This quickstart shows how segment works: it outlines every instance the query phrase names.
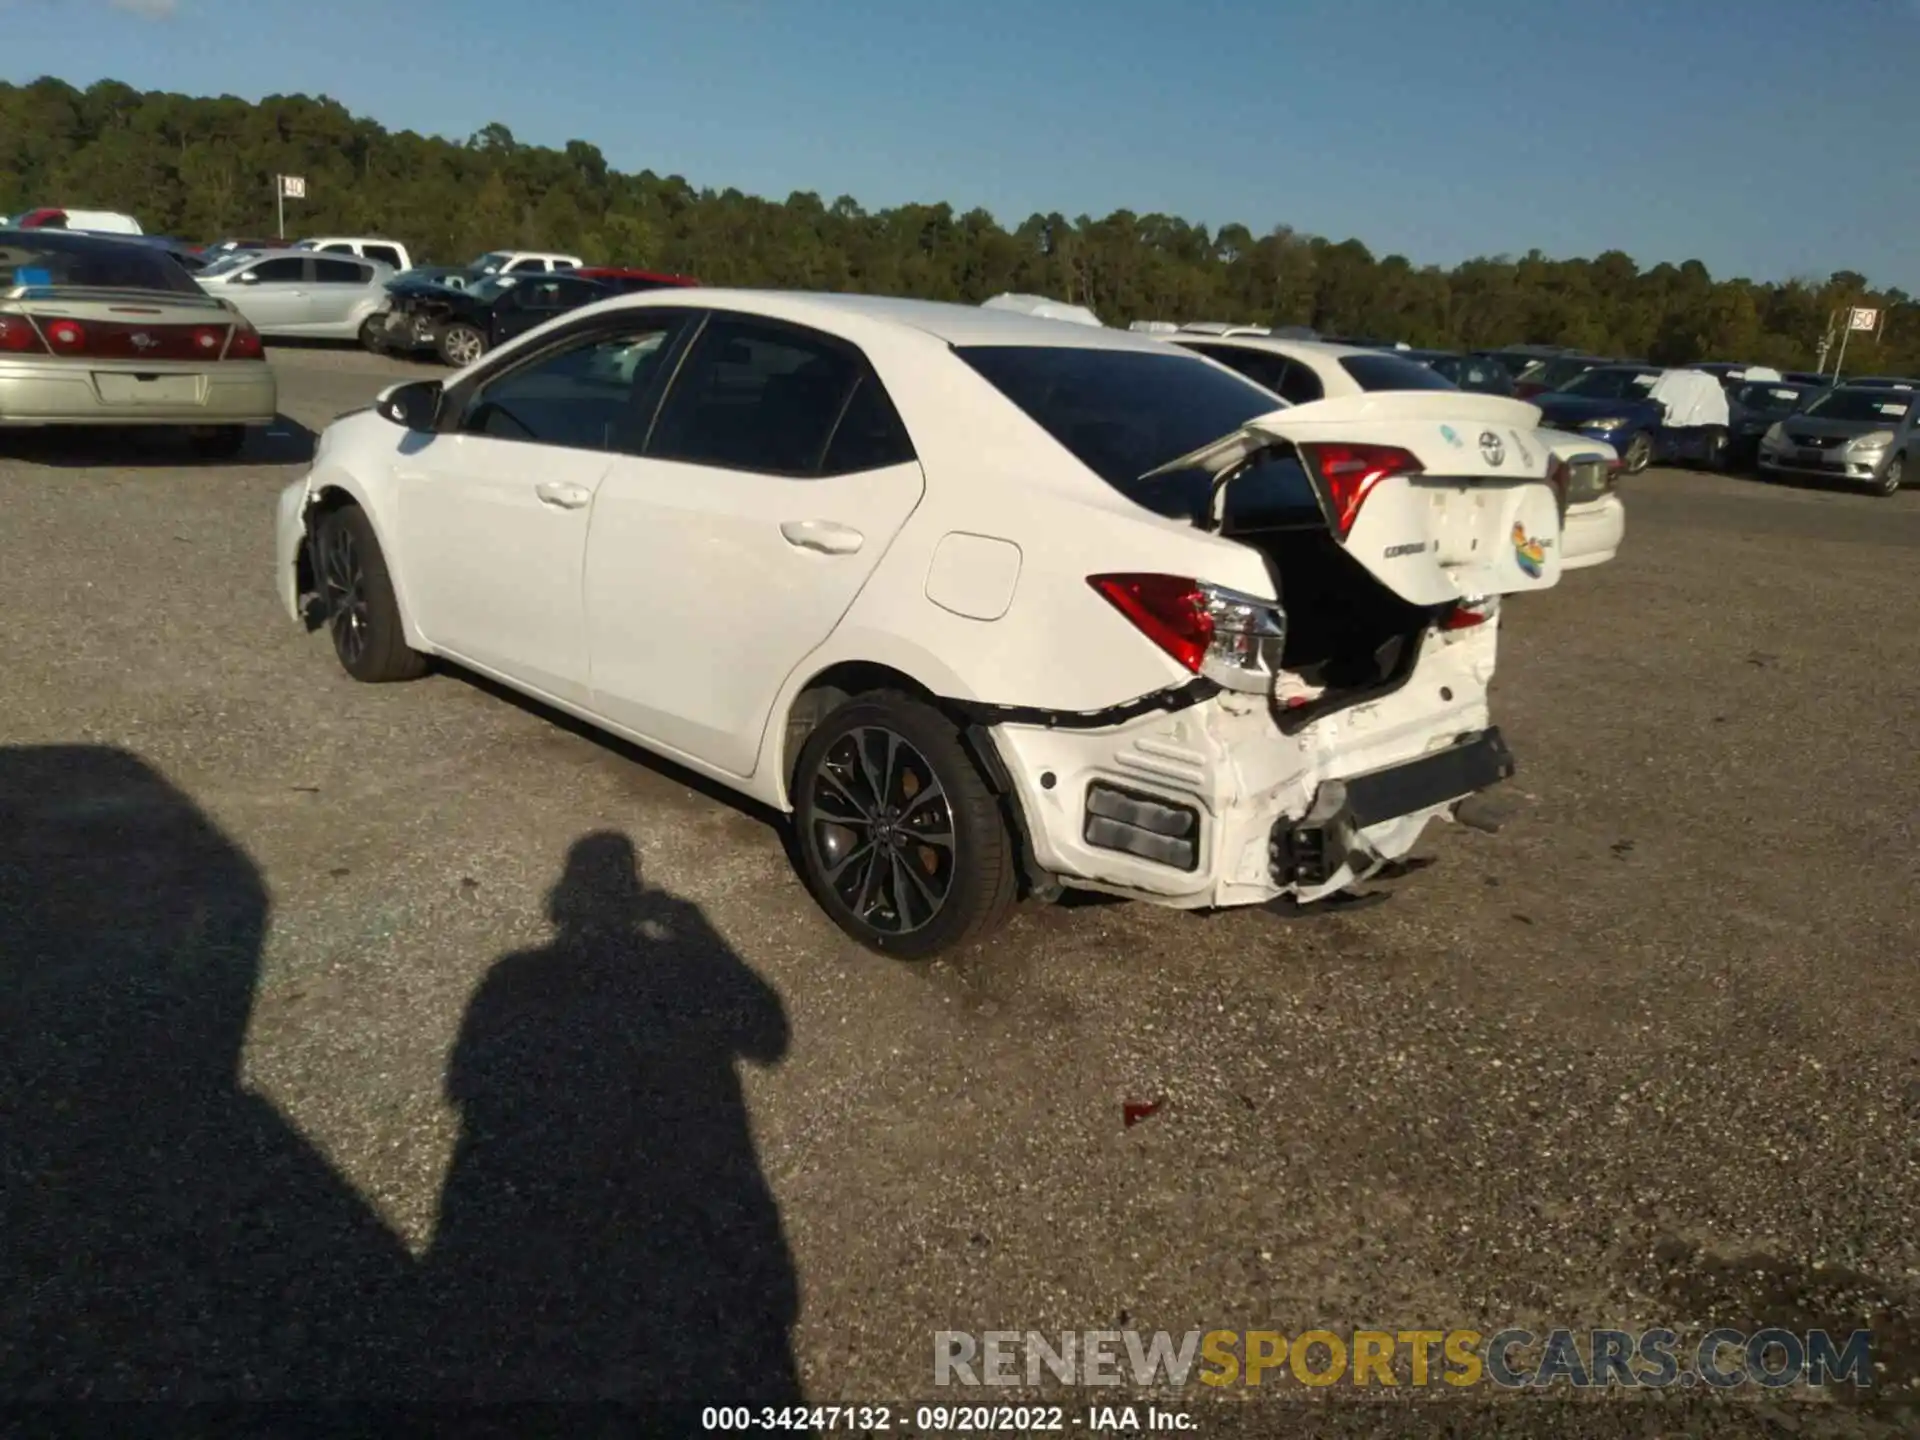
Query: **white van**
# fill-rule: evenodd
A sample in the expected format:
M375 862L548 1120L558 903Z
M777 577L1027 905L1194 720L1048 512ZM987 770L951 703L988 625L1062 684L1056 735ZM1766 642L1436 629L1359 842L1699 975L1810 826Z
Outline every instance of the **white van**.
M350 254L389 265L398 273L414 268L407 246L399 242L380 238L356 237L323 237L301 240L290 248L330 253Z

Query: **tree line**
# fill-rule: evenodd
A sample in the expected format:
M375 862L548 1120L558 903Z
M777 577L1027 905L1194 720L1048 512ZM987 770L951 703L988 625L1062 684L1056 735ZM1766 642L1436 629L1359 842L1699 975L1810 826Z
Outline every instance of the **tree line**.
M1617 249L1589 258L1482 256L1447 269L1280 227L1260 236L1233 222L1214 229L1166 215L1119 211L1100 219L1036 213L1010 230L982 208L957 214L949 204L908 204L871 212L852 199L796 191L781 202L693 185L677 174L615 172L594 144L572 139L562 149L524 144L496 122L462 142L385 128L322 96L192 97L101 81L81 90L52 77L0 86L0 214L45 204L132 211L149 232L199 240L274 233L276 174L304 176L307 199L288 202L288 233L381 234L406 241L417 256L455 265L495 248L562 249L597 261L687 272L710 284L863 291L975 303L1003 290L1038 293L1091 306L1109 325L1147 319L1285 324L1451 349L1540 342L1671 364L1718 358L1808 369L1844 307L1881 308L1881 332L1851 337L1847 372L1920 373L1920 302L1849 271L1777 282L1713 278L1698 260L1642 266Z

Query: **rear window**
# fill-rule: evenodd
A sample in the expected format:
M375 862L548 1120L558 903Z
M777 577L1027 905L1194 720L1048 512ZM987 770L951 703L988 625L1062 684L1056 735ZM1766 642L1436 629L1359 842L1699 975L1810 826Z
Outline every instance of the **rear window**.
M1381 354L1346 356L1341 358L1340 365L1364 391L1451 390L1458 388L1451 380L1422 364L1398 356Z
M202 293L193 279L162 250L140 244L95 240L75 235L34 231L0 234L0 291L18 286L62 286L141 289L198 295Z
M1202 515L1211 481L1202 471L1183 471L1144 480L1144 474L1239 429L1251 419L1284 407L1269 391L1230 372L1191 356L1064 346L958 346L955 353L1099 477L1136 502L1158 513L1187 520ZM1263 517L1282 511L1317 514L1317 501L1297 465L1289 460L1266 465L1229 489L1230 519L1254 498Z

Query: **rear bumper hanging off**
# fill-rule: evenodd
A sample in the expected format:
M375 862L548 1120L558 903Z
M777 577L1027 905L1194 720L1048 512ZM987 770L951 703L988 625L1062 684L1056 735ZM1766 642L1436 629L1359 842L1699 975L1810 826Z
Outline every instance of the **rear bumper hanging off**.
M1296 820L1281 820L1272 829L1269 847L1274 883L1303 890L1327 884L1365 848L1359 833L1384 822L1449 804L1485 789L1515 774L1515 761L1496 726L1463 738L1453 746L1406 763L1321 785L1307 814Z

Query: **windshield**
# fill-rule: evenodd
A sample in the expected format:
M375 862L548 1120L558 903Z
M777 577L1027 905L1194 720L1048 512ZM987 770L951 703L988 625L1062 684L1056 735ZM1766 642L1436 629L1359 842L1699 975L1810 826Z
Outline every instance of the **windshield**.
M478 257L466 268L473 271L492 271L503 267L510 258L510 252L487 252Z
M1825 394L1806 409L1806 416L1835 421L1893 424L1904 417L1913 398L1908 394L1882 389L1840 389Z
M1559 393L1593 398L1616 399L1644 399L1659 376L1659 371L1632 369L1592 369L1561 387Z
M200 273L210 277L231 272L248 263L256 257L259 252L246 250L236 250L225 254L206 265Z
M517 277L490 273L478 279L466 284L463 288L469 293L484 301L491 301L512 287L517 282Z
M1203 515L1212 480L1203 472L1192 470L1141 480L1147 472L1238 430L1251 419L1287 407L1270 392L1228 370L1184 354L1036 345L956 347L957 355L1085 465L1120 492L1157 513L1190 520ZM1317 517L1317 501L1299 465L1288 461L1260 466L1229 490L1230 519L1251 505L1264 515L1277 510Z
M1754 382L1739 386L1732 395L1733 403L1746 409L1770 414L1785 414L1797 409L1805 400L1809 392L1799 387L1763 382Z
M1517 379L1532 384L1540 385L1552 390L1564 389L1568 382L1592 369L1597 362L1591 359L1553 359L1538 362L1523 372Z
M28 231L0 237L0 291L19 286L124 288L200 295L199 285L161 249L140 244L97 240L66 232Z
M1340 359L1340 366L1366 391L1451 390L1458 388L1451 380L1422 364L1398 356L1374 355L1345 356Z

